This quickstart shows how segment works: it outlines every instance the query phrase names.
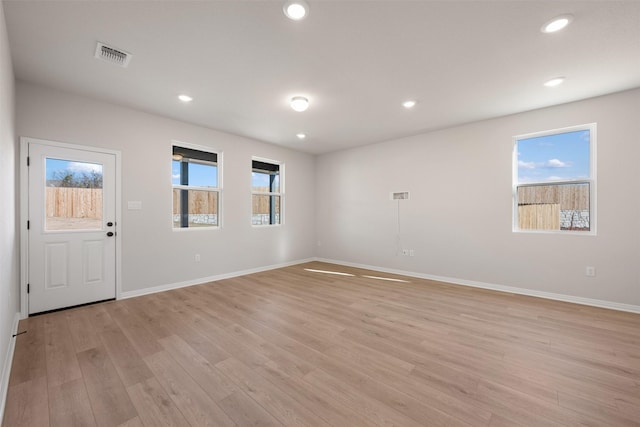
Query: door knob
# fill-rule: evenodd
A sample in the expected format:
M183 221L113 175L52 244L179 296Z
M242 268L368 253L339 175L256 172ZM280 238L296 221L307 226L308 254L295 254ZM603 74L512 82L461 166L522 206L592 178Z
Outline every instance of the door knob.
M114 236L114 232L109 231L108 233L107 231L107 236L110 237Z
M114 226L113 225L113 222L107 222L107 226L110 227Z

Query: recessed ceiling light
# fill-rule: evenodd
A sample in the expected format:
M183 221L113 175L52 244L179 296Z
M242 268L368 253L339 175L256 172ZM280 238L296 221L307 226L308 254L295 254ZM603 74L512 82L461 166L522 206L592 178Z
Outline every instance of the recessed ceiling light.
M309 105L309 101L307 98L300 96L296 96L292 98L291 97L290 105L292 109L298 112L301 112L306 111Z
M178 96L178 99L183 102L190 102L194 99L192 97L184 94L182 94Z
M297 138L301 140L305 139L306 138L306 134L302 133L298 133L297 135L296 133Z
M573 16L569 14L565 14L554 18L543 25L541 29L542 33L551 33L559 31L566 27L573 20Z
M307 16L309 8L308 4L304 1L300 0L290 0L285 3L283 7L284 14L290 19L298 21L303 19Z
M554 87L560 85L565 79L565 77L556 77L549 80L544 83L544 86L550 87Z
M409 109L413 108L416 104L417 102L414 100L408 100L402 103L402 104L404 108Z

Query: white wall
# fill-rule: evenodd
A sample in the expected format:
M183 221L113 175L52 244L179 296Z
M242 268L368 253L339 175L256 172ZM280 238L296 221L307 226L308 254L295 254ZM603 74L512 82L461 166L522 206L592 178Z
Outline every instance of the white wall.
M8 379L12 342L11 336L14 332L14 322L19 306L19 288L18 237L16 190L16 140L14 130L15 107L14 102L15 83L8 42L3 6L0 1L0 200L2 200L2 209L0 209L0 370L0 416L1 418Z
M318 257L344 262L468 281L640 306L640 226L637 219L640 212L640 155L638 111L640 107L640 89L622 93L462 126L388 142L320 156L317 163ZM597 121L597 236L512 233L512 136ZM411 199L400 203L401 247L415 250L414 258L396 255L397 204L388 197L391 191L410 191ZM585 277L585 266L596 266L597 277Z
M124 211L120 229L123 246L123 291L129 292L316 257L450 279L640 306L640 230L633 218L640 210L640 171L636 163L640 157L638 109L640 105L640 90L636 90L453 128L374 145L315 157L256 141L21 82L17 86L16 131L18 135L117 149L123 151L123 202L142 200L143 211ZM597 236L512 233L511 173L512 135L596 122L598 126ZM219 230L177 231L171 230L170 149L172 139L212 147L224 151L224 227ZM250 156L259 156L286 162L286 223L284 227L258 228L250 227ZM411 199L400 204L401 248L415 249L415 257L397 256L397 204L388 199L391 191L411 191ZM584 277L585 266L596 266L596 278ZM200 253L203 261L195 263L194 254Z
M315 185L315 161L313 156L268 144L90 99L20 82L17 86L17 135L118 150L122 151L123 217L118 232L122 242L122 290L129 292L228 274L306 259L315 256L315 210L313 192ZM210 147L223 151L222 229L172 230L171 151L172 140ZM252 155L285 162L285 224L279 227L251 227L251 161ZM127 210L127 201L142 201L142 211ZM201 254L201 262L195 263L195 253Z

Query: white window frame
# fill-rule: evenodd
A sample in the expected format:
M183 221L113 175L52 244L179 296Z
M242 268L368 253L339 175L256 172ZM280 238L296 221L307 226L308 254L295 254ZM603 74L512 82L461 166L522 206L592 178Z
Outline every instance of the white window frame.
M596 154L597 126L595 122L586 124L566 127L551 130L518 135L513 137L512 152L512 231L519 233L548 234L561 234L591 236L596 236L597 214L596 193ZM582 130L589 130L590 140L589 153L590 159L590 176L586 179L564 180L551 181L529 182L525 184L518 184L518 141L532 138L573 132ZM589 231L567 230L542 230L520 229L518 225L518 188L524 186L580 184L585 183L589 184Z
M169 168L171 178L173 163L173 146L189 149L196 150L216 155L217 177L217 187L204 187L187 185L173 184L172 179L170 180L171 186L171 226L172 230L177 232L192 231L196 230L200 231L211 230L217 230L222 228L223 192L223 175L222 171L223 163L223 152L211 147L199 145L173 140L170 147L170 154L171 162ZM200 191L216 192L218 202L217 225L201 227L175 227L173 219L173 189L195 190ZM202 163L207 164L204 160Z
M251 174L254 170L253 163L255 161L272 164L278 166L279 186L280 192L261 192L253 190L253 183L251 183L251 212L250 214L252 227L275 227L284 225L285 217L285 179L284 162L260 157L251 157ZM269 224L253 224L253 195L279 196L280 200L280 210L279 223Z

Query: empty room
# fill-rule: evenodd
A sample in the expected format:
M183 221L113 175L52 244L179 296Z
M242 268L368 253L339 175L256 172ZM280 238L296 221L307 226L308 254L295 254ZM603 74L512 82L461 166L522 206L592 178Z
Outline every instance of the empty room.
M0 417L2 426L239 426L640 426L640 1L203 0L0 0Z

